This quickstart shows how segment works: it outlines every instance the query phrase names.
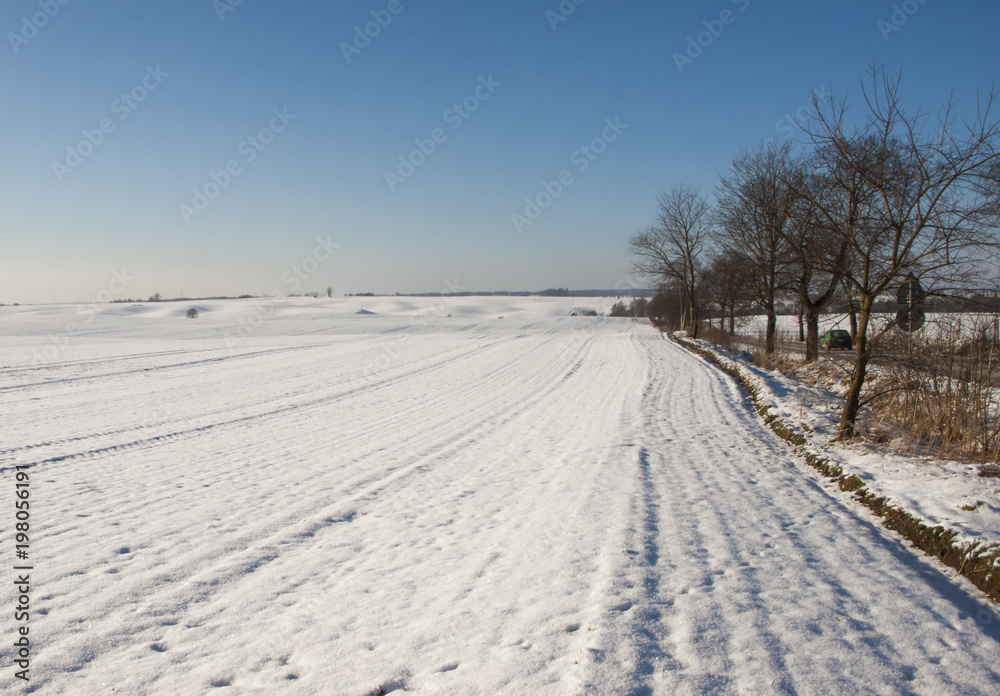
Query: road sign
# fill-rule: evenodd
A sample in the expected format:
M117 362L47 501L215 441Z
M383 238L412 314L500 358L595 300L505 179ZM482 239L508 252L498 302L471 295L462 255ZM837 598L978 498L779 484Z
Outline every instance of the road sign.
M913 332L918 330L925 324L925 313L919 307L914 306L910 307L905 307L898 310L896 317L897 326L903 331L908 332Z
M913 273L910 273L906 282L897 290L897 302L902 305L918 304L926 297L926 293Z

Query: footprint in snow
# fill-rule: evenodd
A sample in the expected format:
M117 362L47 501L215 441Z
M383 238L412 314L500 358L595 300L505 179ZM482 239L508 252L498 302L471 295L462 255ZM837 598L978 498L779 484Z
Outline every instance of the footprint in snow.
M454 671L458 669L459 663L449 663L437 669L437 672L444 673Z

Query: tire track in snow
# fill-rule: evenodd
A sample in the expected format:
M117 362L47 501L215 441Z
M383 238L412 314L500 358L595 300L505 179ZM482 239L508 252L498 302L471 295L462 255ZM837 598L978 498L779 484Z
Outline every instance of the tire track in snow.
M609 632L602 641L609 651L605 662L592 665L588 693L615 694L798 693L985 693L1000 681L995 661L1000 637L996 622L975 623L983 608L964 588L917 557L821 487L810 474L790 459L786 447L751 414L739 389L722 374L670 344L662 344L662 356L649 356L661 369L646 407L653 418L646 426L650 466L639 466L646 493L635 506L637 540L655 538L660 555L621 569L619 583L635 604L623 617L608 616Z
M278 533L261 539L259 530L250 530L245 537L229 538L224 548L216 550L217 559L213 561L187 555L172 560L160 572L162 577L172 585L184 584L177 591L181 595L158 597L158 606L145 608L142 613L159 622L167 613L166 607L194 607L206 605L240 580L244 580L278 558L288 544L300 544L320 534L325 528L343 521L352 522L359 514L354 509L359 501L372 503L373 495L390 487L401 488L405 477L420 473L429 462L446 455L463 444L462 438L482 429L479 422L461 421L457 432L449 434L442 443L440 431L428 446L414 455L405 465L378 477L365 488L356 487L348 497L337 500L333 507L344 510L345 506L353 508L339 519L328 513L329 509L311 510L300 509L285 515L284 522L268 525ZM523 409L550 392L550 387L530 379L524 379L522 392L510 394L507 407L497 415L501 425L505 414ZM515 373L524 369L517 360L508 360L504 370L498 371L495 364L485 366L483 371L502 383ZM112 637L115 631L109 631L106 647L110 651L127 644L131 639L127 636ZM201 613L188 621L185 625L198 626L210 621L216 609L210 607L207 614ZM142 596L142 588L137 586L130 590L127 585L117 590L126 596ZM557 370L549 376L550 385L562 383L567 379ZM201 569L196 575L185 574L178 569L192 567ZM325 518L308 522L306 518L325 514ZM310 501L304 506L315 508L317 503ZM148 510L148 502L142 506L156 516L155 510ZM495 358L503 354L499 351L494 351ZM297 532L287 531L290 524ZM104 633L98 626L94 632ZM68 660L75 665L78 659Z
M295 346L275 349L215 357L170 364L136 368L128 370L75 377L45 380L39 382L0 386L0 392L14 392L32 388L56 386L64 386L71 383L87 382L138 374L153 372L165 372L174 370L227 362L237 362L244 359L286 353L313 350L315 346ZM73 365L77 367L84 367L95 363L86 362ZM176 351L182 354L188 354L187 351ZM95 361L101 363L107 360Z
M41 365L23 365L12 367L6 367L0 370L0 375L4 376L24 372L42 371L66 368L86 368L107 363L114 363L131 360L155 358L178 355L189 355L193 353L210 352L216 352L224 349L218 348L192 349L188 348L179 350L159 351L152 351L140 353L127 353L111 357L106 357L77 360L47 362Z
M205 429L227 423L238 423L259 416L260 406L267 410L264 415L276 413L269 403L235 405L227 403L215 409L205 411L199 403L197 408L192 408L190 404L170 402L170 420L166 422L156 421L145 424L131 423L124 427L103 430L70 437L48 440L28 445L0 450L0 456L42 448L54 448L61 445L135 433L127 443L115 442L104 447L93 446L86 450L45 457L48 462L134 446L149 446L161 438L171 438L195 435ZM363 383L363 388L375 388L423 373L423 369L412 370L406 362L402 371L395 367L388 370L373 383ZM321 402L323 398L315 398L304 404L296 398L304 396L309 397L322 390L315 386L323 377L319 374L307 388L281 395L281 401L291 401L291 408L306 407ZM337 376L339 381L327 390L330 398L353 394L354 390L345 391L345 387L357 384L357 375L352 369L345 374ZM416 357L418 362L433 361L428 369L447 368L454 357L450 351L445 355L434 354ZM187 382L186 374L175 378L168 388L173 392L180 391L179 385ZM232 410L251 410L251 414L245 418L236 419L230 418ZM30 460L13 461L19 464L35 463L40 457L36 455ZM156 435L141 437L140 431L152 431ZM163 404L158 396L155 404L158 411ZM485 348L481 338L477 343L476 349ZM496 336L490 336L489 346L496 342ZM331 346L308 346L310 350ZM219 383L220 388L229 388L229 384ZM258 357L268 354L264 351L255 353ZM463 353L463 348L454 348L454 352ZM93 398L102 400L101 394L97 393ZM269 367L254 365L255 370ZM142 370L132 371L141 375ZM141 387L149 389L144 382Z
M451 387L459 386L459 392L444 390L435 392L415 405L394 410L390 419L366 423L362 418L350 421L347 429L340 428L333 438L323 437L323 445L317 449L313 447L294 453L299 457L314 458L322 455L324 448L340 449L340 443L369 442L364 452L359 453L357 463L361 464L371 459L378 460L385 448L379 445L378 433L415 418L427 418L428 414L444 411L458 399L462 388L460 382L450 382ZM314 494L344 495L346 491L367 487L388 475L400 465L388 466L376 466L370 470L364 469L360 476L342 481L333 489L314 488ZM282 424L273 443L282 451L291 454L296 444L317 439L308 429L293 425L286 428ZM476 371L505 381L519 369L514 361L508 361L505 368L498 372L492 357ZM154 464L133 475L129 481L118 484L125 487L134 486L147 476L155 477L160 475ZM195 485L209 485L217 476L215 469L207 469L188 480ZM121 469L115 465L110 471L88 470L91 477L102 481L109 477L114 478ZM427 427L427 431L442 436L442 429L453 427L446 415L439 422ZM351 399L328 404L327 408L350 408ZM249 472L258 466L256 459L252 458L241 466ZM424 371L420 378L439 382L433 373ZM370 398L370 394L358 393L355 398ZM386 390L387 398L392 399L392 390ZM241 428L246 429L257 424L244 424ZM119 502L117 508L128 513L128 506L122 509ZM151 503L145 499L140 505L147 506ZM234 483L238 480L234 472L231 477ZM461 361L454 359L452 363L461 365ZM534 389L538 386L533 384L526 388ZM411 373L410 378L418 379Z
M386 373L384 385L306 407L158 444L47 465L36 473L46 512L39 519L39 563L49 574L38 588L38 630L50 637L37 656L47 669L37 687L47 693L89 693L110 682L134 694L195 693L222 683L246 693L368 695L380 684L409 693L540 694L851 693L990 693L997 682L997 630L974 623L980 606L957 584L885 537L864 517L824 490L746 408L742 394L727 378L650 332L612 321L567 341L567 323L540 323L527 338L486 330L430 338L414 359L442 360L437 368L403 362ZM258 379L285 373L277 365L259 366L238 387L253 395ZM317 399L335 386L295 384L297 402ZM320 368L319 380L337 380L338 370Z
M284 348L275 350L256 351L246 354L254 358L255 364L251 366L225 363L222 371L213 371L212 379L217 383L217 390L232 390L232 383L225 378L230 375L239 380L248 369L260 370L253 393L264 392L264 398L257 403L235 405L227 401L215 408L206 410L201 402L192 405L190 401L174 403L171 397L175 394L189 394L183 387L191 374L197 382L202 376L197 372L204 368L204 362L173 364L165 367L184 367L185 374L169 376L169 384L155 366L109 375L96 375L101 378L89 392L73 390L71 394L46 392L46 400L70 397L92 410L95 402L99 403L105 400L104 388L107 378L129 376L135 378L152 376L161 380L151 385L148 381L136 381L137 396L145 398L151 411L168 411L169 422L164 423L162 419L149 419L154 422L131 421L128 425L56 439L48 438L40 442L0 450L0 456L34 449L43 448L142 431L153 431L165 435L194 429L189 424L213 425L230 418L234 409L269 409L273 399L267 395L260 380L276 374L276 380L287 380L288 375L274 370L269 361L261 365L258 361L293 349ZM309 380L306 387L281 394L280 400L293 400L298 397L309 396L319 391L316 386L326 373L322 373ZM338 380L331 387L331 394L347 385L359 383L355 369L335 375ZM432 366L444 367L453 356L449 353L445 356L434 354L418 357L419 362L432 361ZM23 401L10 400L9 408L23 408L33 401L41 401L40 397L33 396L34 391L28 391ZM297 347L293 350L314 351L329 351L340 347L336 344L322 344ZM351 342L351 349L358 354L350 359L360 362L368 347L364 341ZM370 386L393 381L401 376L389 371ZM43 431L50 420L47 411L39 411L37 419ZM323 361L321 355L305 364L311 370ZM155 400L150 401L147 393L151 388L156 389ZM136 436L130 442L153 438ZM419 373L411 369L401 375L404 379L408 373ZM43 384L61 385L57 381ZM0 396L2 400L10 399L8 395ZM81 363L81 369L85 369L88 363ZM239 390L238 394L243 395L248 390ZM275 386L280 387L283 383L275 381ZM452 349L460 353L462 348Z
M553 412L547 419L555 429L561 418L558 414L558 406L566 395L560 393L541 384L529 374L523 381L524 399L512 394L511 402L520 413L520 418L525 421L529 421L540 413ZM196 610L190 621L185 621L183 625L177 624L177 630L198 630L212 625L214 621L218 621L220 616L214 606L227 603L222 598L233 593L242 583L224 583L217 586L213 586L214 592L209 603L207 596L204 601L187 605L194 609L201 606L205 609ZM573 365L572 356L564 355L560 352L555 359L556 370L552 370L551 385L564 385L569 383L577 385L577 392L581 386L586 386L586 396L581 398L581 405L588 405L592 403L595 387L587 384L588 380L586 376L581 374L567 380L565 370ZM531 407L528 397L536 394L547 395L549 402L546 406L535 409ZM272 559L268 565L254 567L255 572L253 576L245 576L239 579L245 582L257 577L262 573L266 575L277 559ZM599 423L602 419L600 411L588 412L587 426ZM163 619L166 615L164 613L164 606L142 613ZM497 383L504 384L509 378L502 373L494 372L493 377ZM566 630L569 622L559 625L559 633L568 639L572 637ZM515 371L524 371L524 363L520 360L514 360L511 364ZM522 642L510 648L518 650L532 650L530 644ZM366 570L363 565L354 564L351 572L358 573ZM397 480L394 486L403 492L408 488ZM542 514L541 520L545 520L552 511L543 510L537 512ZM359 514L351 526L366 519L364 515ZM575 477L572 477L564 483L572 486L575 482ZM619 390L623 392L627 390L627 384L617 386ZM545 369L543 373L548 377L550 371L547 365L542 365ZM510 434L501 428L494 429L506 436ZM326 533L321 530L317 535L317 540ZM236 554L237 543L229 552ZM546 466L539 466L539 471L546 471ZM192 629L183 628L188 624L193 625ZM514 516L512 520L517 521L520 517ZM481 430L477 422L474 427ZM380 500L387 500L379 495ZM228 590L229 584L234 586ZM266 548L261 545L256 548ZM174 583L179 580L174 577ZM491 693L488 690L482 693ZM474 413L469 417L475 417Z
M576 652L574 634L581 630L579 606L552 612L550 596L541 607L522 598L514 615L503 602L511 599L510 591L503 589L505 583L536 568L541 573L562 544L592 544L583 512L589 506L600 511L608 508L600 503L608 454L589 460L582 470L570 469L555 462L536 464L529 459L514 457L509 464L521 472L513 472L522 493L530 492L526 499L511 500L504 494L484 501L478 492L474 509L499 523L489 528L487 538L493 540L467 571L460 569L441 579L445 586L459 588L458 593L448 593L432 601L424 610L440 624L460 635L475 630L468 638L474 646L492 647L496 660L504 664L515 657L519 664L530 660L538 670L558 672L549 678L555 684ZM499 438L514 432L528 436L533 429L545 430L559 422L558 406L582 391L593 399L595 389L582 377L570 380L574 386L572 393L540 389L548 398L534 406L528 404L510 427L491 429ZM538 504L542 500L551 500L550 492L568 490L575 493L568 518ZM533 612L553 613L546 624L552 628L543 636L518 621L518 614ZM497 694L497 689L516 688L518 675L503 674L494 681L492 689L478 690L466 683L462 693ZM408 687L434 689L435 677L410 665L400 665L398 670L415 676ZM584 432L600 423L603 411L590 411L579 429ZM467 669L488 671L490 667L462 654L461 664ZM370 565L352 566L351 573L366 572L374 574L379 562L373 558ZM474 611L471 607L489 605L497 605L486 615ZM560 587L559 576L548 576L540 582ZM454 512L448 513L448 527L461 526L462 519L453 520ZM493 476L504 471L494 464L486 470ZM623 398L628 390L617 387L618 398ZM586 595L586 582L575 590ZM479 491L491 491L495 486L479 486ZM590 484L575 492L581 480ZM478 524L469 532L482 535ZM463 490L452 504L461 504ZM391 604L403 605L407 602L396 598ZM550 481L537 480L539 476L553 476ZM349 626L351 632L363 630L357 626ZM509 482L500 481L499 486L506 489ZM400 504L393 498L392 511ZM339 586L324 588L335 593ZM449 483L447 474L441 485ZM529 581L524 589L535 586ZM574 559L586 566L584 559ZM453 512L452 505L443 506Z
M149 437L140 437L133 440L47 458L40 460L20 460L12 463L47 464L139 447L155 446L163 441L194 436L216 428L248 423L321 405L333 399L349 398L366 391L383 388L428 372L453 367L456 357L450 354L443 358L437 357L433 363L401 374L385 377L373 383L364 383L359 386L352 372L348 381L335 385L333 390L314 389L290 395L291 397L304 396L311 397L302 401L295 401L279 408L274 408L240 417L221 420L212 420L204 425L186 427ZM131 425L125 427L78 436L0 450L0 455L11 455L36 449L134 433L144 428ZM226 414L233 407L224 406L218 409L189 416L183 415L167 424L177 428L174 424L209 419ZM489 349L492 345L479 345L464 352L459 359L473 357L479 352ZM315 396L316 392L321 392L322 396ZM162 425L151 426L162 429Z

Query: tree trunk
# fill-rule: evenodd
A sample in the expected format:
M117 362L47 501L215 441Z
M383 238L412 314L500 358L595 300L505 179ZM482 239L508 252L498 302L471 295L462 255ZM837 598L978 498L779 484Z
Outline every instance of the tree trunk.
M861 391L865 382L870 353L867 343L867 331L873 298L862 296L860 303L855 344L855 359L854 372L835 440L842 441L852 439L856 432L856 421L860 407L860 401Z
M776 351L776 315L772 309L767 314L767 320L765 336L765 353L772 356Z
M801 342L806 340L804 332L803 317L803 306L800 302L800 305L798 315L798 332L799 338L797 339Z
M853 343L854 342L857 346L858 322L857 313L852 292L848 290L847 296L849 320L849 327Z
M806 323L805 346L805 362L814 362L818 360L819 350L819 328L818 324L819 316L819 312L817 308L809 308L807 311Z
M772 278L765 290L764 298L764 302L767 319L765 338L765 354L772 357L776 351L776 326L777 320L775 306L775 296L776 292Z
M768 298L766 310L767 320L765 338L765 353L772 356L776 351L776 315L773 297Z
M689 309L691 321L691 326L690 337L695 340L698 336L699 323L696 306L693 300L691 301Z

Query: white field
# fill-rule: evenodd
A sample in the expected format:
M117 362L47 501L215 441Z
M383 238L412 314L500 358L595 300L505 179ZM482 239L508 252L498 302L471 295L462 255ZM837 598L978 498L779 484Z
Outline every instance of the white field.
M93 318L73 306L0 308L0 407L2 415L0 514L0 692L52 694L284 694L365 696L376 692L473 695L606 694L996 694L1000 689L1000 615L972 586L912 551L843 496L832 493L761 424L732 380L638 322L565 316L574 304L604 309L614 301L514 298L446 300L352 298L336 300L287 300L263 309L252 301L202 302L199 320L184 319L187 305L110 306ZM31 682L27 689L13 677L13 465L31 466Z
M971 338L984 328L995 327L998 315L983 313L956 313L950 314L928 313L923 327L912 335L915 341L955 337ZM737 333L763 338L766 328L766 315L753 315L737 320ZM786 340L798 340L798 321L796 315L778 315L776 326L780 338ZM848 314L823 314L819 320L819 329L821 336L826 330L834 328L848 330L850 327ZM881 313L873 315L873 328L881 329L890 321L895 320L895 315ZM718 326L718 320L714 319L713 323Z

